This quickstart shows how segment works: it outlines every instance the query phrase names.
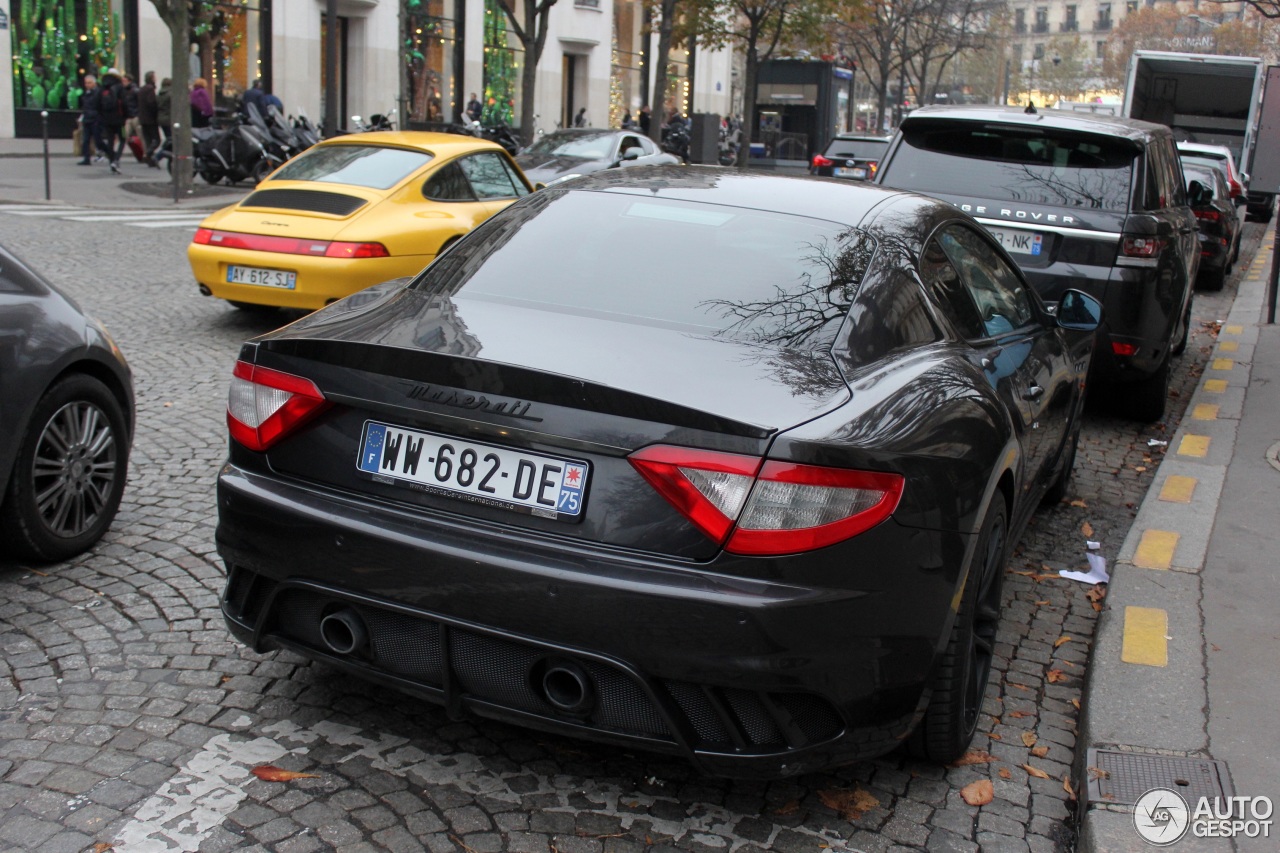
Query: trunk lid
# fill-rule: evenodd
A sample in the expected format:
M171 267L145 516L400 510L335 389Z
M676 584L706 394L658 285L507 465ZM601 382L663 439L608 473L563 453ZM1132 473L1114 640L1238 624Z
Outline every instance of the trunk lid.
M384 193L361 187L345 185L322 189L310 182L286 181L272 182L253 192L238 204L215 213L203 223L204 227L235 232L319 240L334 240L358 216L363 214L386 197Z
M440 297L388 286L367 291L259 340L257 364L310 378L336 406L313 424L267 451L274 470L390 501L549 534L690 559L710 559L720 548L697 530L632 469L626 454L650 444L674 444L763 457L774 435L843 405L851 395L829 354L792 352L706 338L665 328L535 310L479 300ZM587 480L585 488L565 507L565 489L550 485L543 491L557 506L511 506L509 491L494 499L458 491L456 467L466 449L473 451L471 486L492 467L492 485L531 483L520 461L535 467L541 485L551 465L567 478L571 467ZM416 446L424 473L450 444L444 488L415 467L411 483L398 454L388 477L384 466L394 440L397 454ZM357 468L365 453L383 453L380 462Z

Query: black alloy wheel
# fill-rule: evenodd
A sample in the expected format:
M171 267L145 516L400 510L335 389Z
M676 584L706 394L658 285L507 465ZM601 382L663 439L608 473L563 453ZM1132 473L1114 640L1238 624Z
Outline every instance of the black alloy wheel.
M982 527L950 638L935 675L932 695L923 719L908 741L908 748L915 756L934 762L949 763L963 755L975 734L992 664L1001 611L1001 590L1008 549L1006 507L1004 496L998 490L993 497Z
M116 514L125 485L128 450L127 424L120 403L103 383L87 375L72 375L59 380L36 405L28 432L21 444L0 520L0 528L21 556L50 561L66 559L90 547L104 533Z

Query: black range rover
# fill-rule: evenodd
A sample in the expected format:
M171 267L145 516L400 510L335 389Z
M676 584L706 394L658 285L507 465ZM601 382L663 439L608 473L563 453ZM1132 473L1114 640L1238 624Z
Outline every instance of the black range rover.
M1049 111L1029 114L1016 107L924 107L910 114L895 136L877 174L876 183L928 194L952 203L974 216L996 237L1047 303L1053 305L1067 287L1084 290L1105 303L1104 321L1098 332L1090 380L1106 386L1132 418L1153 421L1162 418L1168 394L1170 359L1185 348L1189 331L1192 289L1199 261L1197 221L1190 207L1173 136L1167 127L1129 119Z

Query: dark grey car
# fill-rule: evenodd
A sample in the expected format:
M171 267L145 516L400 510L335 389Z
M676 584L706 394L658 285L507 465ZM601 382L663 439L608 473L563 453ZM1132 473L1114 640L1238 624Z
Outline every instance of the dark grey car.
M560 130L543 136L516 158L518 164L531 183L547 185L602 170L622 166L679 164L679 158L659 149L653 141L639 132L598 128Z
M102 325L10 253L0 247L0 556L52 561L66 559L92 546L112 523L123 492L134 421L134 397L130 370L122 354Z

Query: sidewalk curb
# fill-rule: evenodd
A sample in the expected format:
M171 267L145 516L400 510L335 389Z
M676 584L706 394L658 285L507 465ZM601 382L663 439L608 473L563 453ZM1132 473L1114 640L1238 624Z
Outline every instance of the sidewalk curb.
M1083 696L1076 778L1081 801L1078 853L1111 853L1152 849L1135 831L1132 807L1086 801L1091 774L1086 764L1088 748L1212 759L1208 751L1208 695L1201 578L1218 505L1235 446L1272 256L1275 222L1266 228L1262 241L1243 278L1205 370L1113 565L1104 611L1099 616ZM1232 851L1231 840L1187 837L1173 846L1180 851ZM1142 626L1139 618L1155 614L1154 628Z

